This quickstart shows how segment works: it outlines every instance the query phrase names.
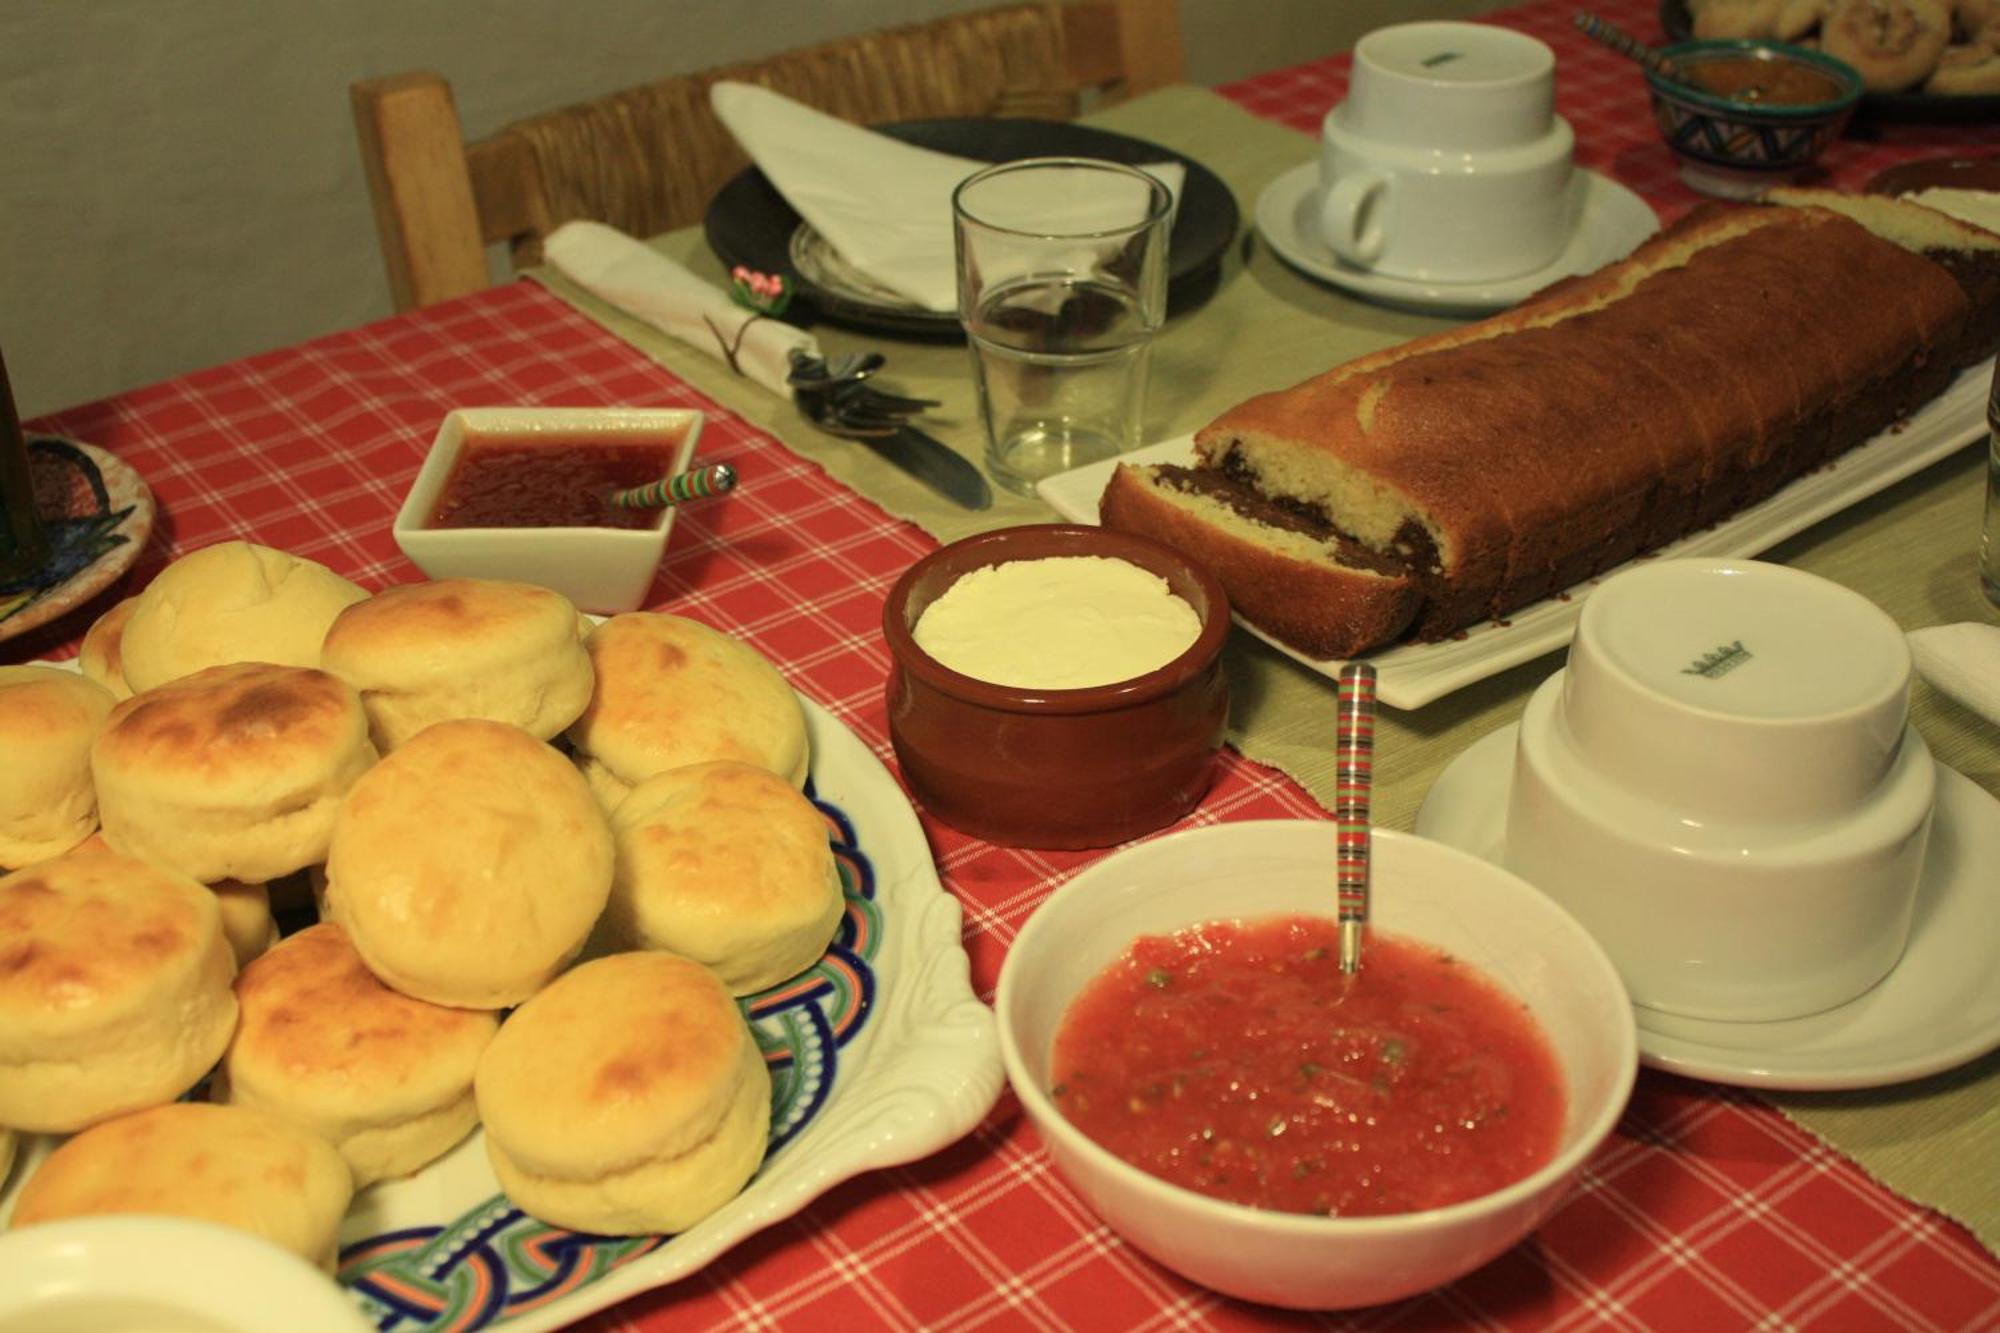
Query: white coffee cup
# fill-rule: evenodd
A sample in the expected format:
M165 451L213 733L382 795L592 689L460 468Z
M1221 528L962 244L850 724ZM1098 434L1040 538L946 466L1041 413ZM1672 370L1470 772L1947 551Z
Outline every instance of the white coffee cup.
M1534 693L1521 719L1506 826L1504 863L1575 915L1614 959L1636 1005L1700 1019L1769 1022L1821 1012L1856 998L1897 965L1910 929L1932 820L1936 769L1925 744L1906 719L1911 657L1897 623L1857 593L1803 571L1756 561L1686 558L1640 562L1606 580L1585 602L1566 666Z
M1343 261L1384 276L1451 282L1498 280L1531 272L1552 263L1566 243L1574 221L1570 185L1575 137L1568 123L1554 113L1554 54L1546 44L1518 32L1483 24L1439 21L1402 24L1370 32L1356 46L1349 96L1326 115L1322 128L1319 219L1321 238Z

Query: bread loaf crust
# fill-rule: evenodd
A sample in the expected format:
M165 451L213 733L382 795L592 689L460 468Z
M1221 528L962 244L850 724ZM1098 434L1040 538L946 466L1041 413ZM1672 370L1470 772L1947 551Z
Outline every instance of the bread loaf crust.
M1199 466L1320 520L1408 570L1421 591L1414 636L1434 640L1529 604L1730 514L1891 425L1944 387L1971 305L1958 284L1939 266L1826 209L1747 207L1709 213L1650 241L1628 258L1494 318L1395 347L1238 405L1195 435ZM1106 523L1151 533L1197 553L1233 550L1230 539L1132 504L1130 483L1106 505ZM1359 634L1345 642L1315 637L1315 655L1347 657L1388 640ZM1215 556L1233 603L1258 620Z

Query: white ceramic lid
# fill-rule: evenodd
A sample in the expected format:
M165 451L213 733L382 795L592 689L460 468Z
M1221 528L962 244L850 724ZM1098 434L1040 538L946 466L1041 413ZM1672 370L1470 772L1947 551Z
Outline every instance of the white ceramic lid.
M1590 596L1581 613L1564 686L1563 720L1578 750L1596 769L1633 793L1669 803L1679 810L1722 817L1784 818L1826 815L1854 805L1875 789L1891 765L1905 722L1911 661L1904 635L1889 616L1857 593L1815 575L1765 562L1696 558L1645 563L1616 575Z

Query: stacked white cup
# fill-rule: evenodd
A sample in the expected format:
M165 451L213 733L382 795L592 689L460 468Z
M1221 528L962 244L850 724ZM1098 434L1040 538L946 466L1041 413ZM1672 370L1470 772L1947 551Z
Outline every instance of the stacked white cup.
M1544 268L1561 253L1576 222L1570 184L1575 136L1554 108L1554 54L1546 44L1526 35L1489 25L1440 21L1402 24L1368 33L1356 46L1348 97L1328 113L1322 125L1319 218L1321 238L1343 261L1381 276L1429 281L1470 282L1506 279Z

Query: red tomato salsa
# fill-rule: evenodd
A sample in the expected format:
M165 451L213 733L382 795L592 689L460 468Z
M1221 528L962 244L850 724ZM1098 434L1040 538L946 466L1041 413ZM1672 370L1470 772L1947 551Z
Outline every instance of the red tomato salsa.
M428 526L435 528L541 527L606 527L641 529L657 527L663 520L663 510L622 508L611 503L613 493L661 479L671 472L680 436L625 442L572 438L468 436L441 491Z
M1225 1200L1267 1209L1336 1216L1379 1215L1440 1207L1491 1192L1530 1174L1553 1158L1563 1128L1566 1094L1556 1055L1522 1004L1472 968L1429 946L1370 930L1358 975L1344 979L1338 968L1338 924L1332 919L1290 917L1246 923L1217 922L1140 940L1072 1002L1054 1040L1054 1096L1066 1118L1122 1159L1175 1184Z

